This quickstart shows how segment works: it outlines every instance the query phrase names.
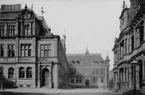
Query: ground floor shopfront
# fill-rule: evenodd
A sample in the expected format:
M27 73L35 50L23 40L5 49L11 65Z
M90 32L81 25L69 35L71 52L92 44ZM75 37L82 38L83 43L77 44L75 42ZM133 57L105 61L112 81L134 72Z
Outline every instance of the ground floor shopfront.
M2 70L0 74L1 74L0 82L1 86L2 87L6 87L4 88L10 87L10 85L14 85L18 87L26 87L41 88L45 87L46 88L64 88L68 86L68 83L63 83L61 83L65 81L66 82L68 79L63 80L59 75L60 75L59 68L60 70L60 66L59 63L51 62L47 62L43 63L36 63L38 64L31 63L9 64L11 63L5 64L1 64ZM63 81L60 81L61 80ZM64 85L61 85L62 84ZM11 86L12 87L14 86Z
M116 67L115 67L113 71L114 75L113 80L114 78L114 88L116 91L120 90L125 91L130 90L134 88L134 83L136 87L136 89L141 90L143 90L144 92L145 88L145 57L144 53L142 53L136 56L134 56L134 57L127 61L125 61L120 64ZM137 63L134 67L133 64L131 62L135 59L137 62Z

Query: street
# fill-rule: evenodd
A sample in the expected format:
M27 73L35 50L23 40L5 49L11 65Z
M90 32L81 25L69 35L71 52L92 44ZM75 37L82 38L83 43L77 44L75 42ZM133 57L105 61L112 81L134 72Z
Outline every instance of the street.
M121 95L121 94L113 92L107 90L99 89L60 89L62 90L58 89L54 90L55 89L40 88L42 89L37 88L39 89L32 89L24 88L20 89L20 88L18 89L9 89L1 91L0 90L0 95L21 95L19 94L24 95Z

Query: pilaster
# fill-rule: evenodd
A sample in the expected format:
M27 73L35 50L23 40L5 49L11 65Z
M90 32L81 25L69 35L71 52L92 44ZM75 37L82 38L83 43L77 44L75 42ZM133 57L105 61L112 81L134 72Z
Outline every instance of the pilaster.
M40 78L41 74L40 76L41 72L40 67L40 63L38 63L37 68L37 87L40 88Z
M59 78L58 71L58 64L55 63L53 69L53 76L54 88L57 89L59 85L59 83L58 76Z

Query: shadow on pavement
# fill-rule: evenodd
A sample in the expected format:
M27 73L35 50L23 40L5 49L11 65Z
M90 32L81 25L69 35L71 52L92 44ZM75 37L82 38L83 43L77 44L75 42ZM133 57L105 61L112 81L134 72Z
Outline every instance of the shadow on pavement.
M133 93L135 92L133 90L129 90L129 91L123 93L123 95L134 95ZM136 90L135 93L135 95L141 95L145 95L145 93L143 93L139 90Z
M13 92L0 92L0 95L60 95L57 93L48 93L50 94L46 93L23 93L15 92L17 93Z

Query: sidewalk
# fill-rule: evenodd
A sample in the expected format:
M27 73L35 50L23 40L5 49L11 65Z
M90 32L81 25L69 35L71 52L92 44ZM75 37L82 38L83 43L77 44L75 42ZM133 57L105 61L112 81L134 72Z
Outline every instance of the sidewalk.
M28 93L75 93L73 92L78 93L94 93L107 92L114 93L110 91L106 89L107 90L101 89L55 89L41 88L18 88L16 89L10 89L0 90L0 92L13 92Z

